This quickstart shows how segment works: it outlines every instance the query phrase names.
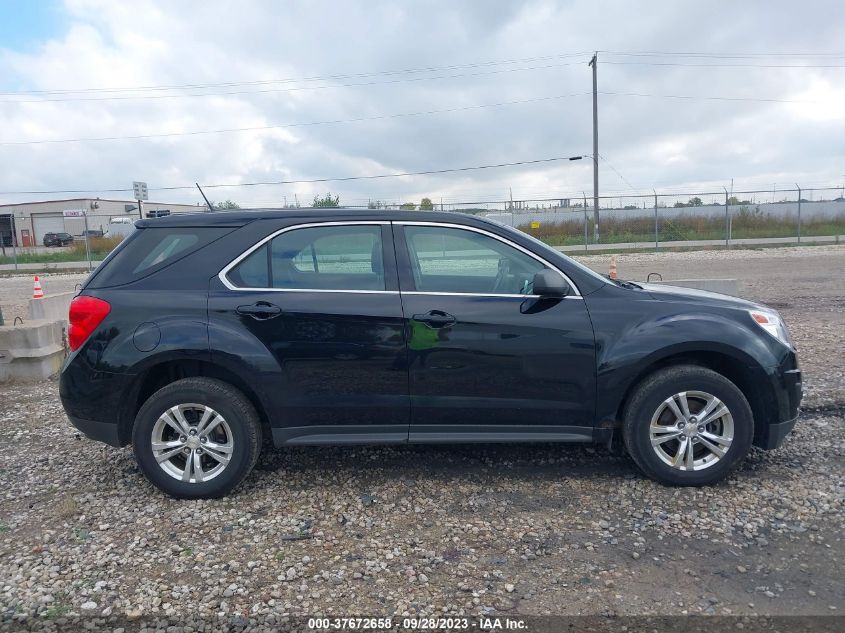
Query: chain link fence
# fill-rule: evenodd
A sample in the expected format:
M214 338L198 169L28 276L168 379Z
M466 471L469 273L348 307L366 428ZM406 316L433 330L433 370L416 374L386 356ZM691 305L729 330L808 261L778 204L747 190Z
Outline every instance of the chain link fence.
M686 193L659 193L623 196L601 196L597 212L593 207L592 198L504 201L442 205L445 210L473 212L521 229L555 246L586 249L691 247L792 243L839 243L845 240L845 196L842 188L804 189L774 189L769 190Z
M433 203L433 210L469 213L486 217L517 228L563 250L653 249L687 247L705 248L775 244L845 243L845 188L773 188L768 190L691 192L654 192L650 194L600 196L598 210L593 208L592 197L460 202ZM52 249L36 243L25 249L12 238L16 230L14 216L0 216L0 262L18 267L18 263L85 262L90 269L131 231L134 217L112 213L87 213L83 216L63 218L65 230L75 238L69 249ZM380 204L377 209L413 208L410 204ZM197 207L195 212L204 212L206 207Z

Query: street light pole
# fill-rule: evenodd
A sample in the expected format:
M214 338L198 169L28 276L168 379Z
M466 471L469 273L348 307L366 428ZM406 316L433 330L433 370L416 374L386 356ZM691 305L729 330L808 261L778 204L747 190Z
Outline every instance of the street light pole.
M593 112L593 165L594 171L593 178L594 190L593 194L594 210L594 238L595 242L599 242L599 191L598 158L598 122L597 99L597 51L592 58L588 65L592 66Z

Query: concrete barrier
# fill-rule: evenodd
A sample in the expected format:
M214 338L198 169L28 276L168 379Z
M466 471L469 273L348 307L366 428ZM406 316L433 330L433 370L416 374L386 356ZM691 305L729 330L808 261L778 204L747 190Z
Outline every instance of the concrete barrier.
M677 286L719 293L737 297L739 293L738 282L736 279L682 279L680 280L673 280L653 281L649 283L661 285Z
M70 303L76 293L74 291L47 295L40 299L29 299L29 318L35 320L61 321L66 326L68 318L68 314Z
M65 349L63 341L63 324L59 321L33 320L17 326L9 325L0 327L0 380L16 379L37 380L46 378L60 371L65 355Z

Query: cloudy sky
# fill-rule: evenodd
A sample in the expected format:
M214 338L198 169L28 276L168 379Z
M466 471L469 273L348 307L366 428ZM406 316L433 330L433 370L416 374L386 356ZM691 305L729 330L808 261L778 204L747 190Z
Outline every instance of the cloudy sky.
M12 193L81 190L119 199L134 179L148 181L152 200L199 202L197 190L162 187L304 180L427 171L592 154L591 51L599 50L600 185L603 193L618 195L638 191L717 191L734 180L735 190L792 186L842 185L845 173L845 7L840 0L793 2L689 2L411 1L321 2L241 1L73 0L46 2L0 0L0 202L68 197L74 194ZM245 206L271 206L332 191L346 204L366 204L368 199L417 201L423 196L448 202L505 199L512 193L515 199L569 197L593 190L590 158L482 170L367 180L208 189L212 200L231 199Z

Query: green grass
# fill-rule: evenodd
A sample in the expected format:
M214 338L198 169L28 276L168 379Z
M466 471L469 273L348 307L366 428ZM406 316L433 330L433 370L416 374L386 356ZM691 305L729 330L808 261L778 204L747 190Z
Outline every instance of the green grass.
M686 216L658 218L658 241L724 240L726 236L725 218L716 216ZM797 237L797 217L787 216L773 216L744 208L732 216L731 239L755 238ZM640 215L621 218L612 217L601 221L601 233L599 243L612 244L627 242L655 242L654 216ZM553 223L545 223L535 230L528 223L518 228L554 246L575 246L584 244L584 230L583 219L574 219ZM807 236L823 236L845 234L845 218L811 217L802 219L801 234ZM590 244L595 243L591 227L586 240Z
M87 261L85 242L77 239L69 249L59 249L45 253L38 253L23 251L17 251L17 263L53 263L83 261ZM122 238L91 238L89 242L91 261L98 261L103 259L115 248ZM0 264L13 264L15 260L8 246L6 257L0 256Z
M55 618L61 617L65 615L70 611L70 607L66 605L58 603L60 604L55 604L49 607L45 613L45 617L50 619Z

